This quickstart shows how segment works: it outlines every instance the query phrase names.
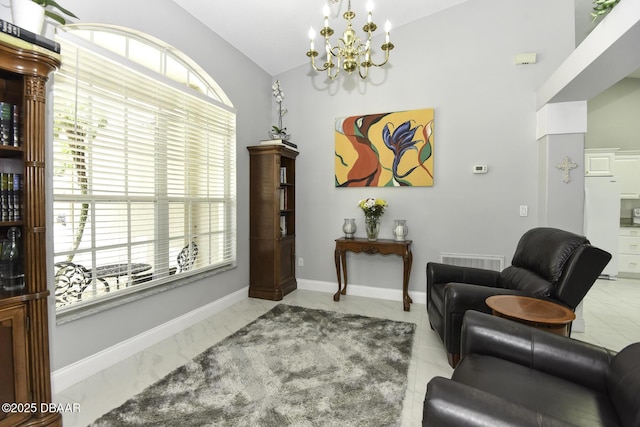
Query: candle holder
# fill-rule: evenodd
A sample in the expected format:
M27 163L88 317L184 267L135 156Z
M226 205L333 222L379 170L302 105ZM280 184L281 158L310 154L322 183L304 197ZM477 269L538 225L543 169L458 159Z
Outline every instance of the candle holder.
M406 225L406 220L394 220L394 226L393 231L394 237L396 241L404 241L408 232L408 229Z
M346 240L347 239L353 239L357 228L355 223L355 219L353 218L345 218L344 223L342 229L345 235Z

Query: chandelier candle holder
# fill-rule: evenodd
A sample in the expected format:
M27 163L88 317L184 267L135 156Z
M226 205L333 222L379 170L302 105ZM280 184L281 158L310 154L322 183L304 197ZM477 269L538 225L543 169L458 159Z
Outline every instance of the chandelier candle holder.
M342 35L335 46L331 45L330 37L334 34L334 30L330 27L328 18L330 10L329 6L325 5L323 10L324 18L324 27L320 30L320 34L325 40L326 62L320 67L316 66L315 58L320 55L314 48L315 31L312 27L309 32L310 48L306 54L310 59L313 69L319 72L327 71L328 76L332 81L339 75L341 68L349 74L357 70L362 79L367 79L369 67L380 67L386 64L389 58L389 52L395 47L390 41L390 30L391 26L388 19L385 24L385 43L380 47L384 52L384 61L378 64L374 63L371 58L371 39L378 26L372 20L373 2L369 0L367 4L367 23L362 27L367 39L364 43L353 28L352 21L356 15L351 9L351 1L349 0L347 10L342 16L347 22L347 26ZM332 4L340 0L331 0Z

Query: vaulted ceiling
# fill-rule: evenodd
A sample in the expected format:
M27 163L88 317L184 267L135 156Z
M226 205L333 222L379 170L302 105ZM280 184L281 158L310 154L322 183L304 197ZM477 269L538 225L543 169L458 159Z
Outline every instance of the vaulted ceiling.
M342 16L350 0L342 0L335 2L324 0L230 0L223 2L219 0L173 0L178 4L256 63L271 75L276 75L306 63L308 59L305 54L309 47L308 31L313 26L317 35L323 24L323 7L327 2L331 5L330 24L336 32L344 30L344 20ZM469 0L374 0L373 20L378 26L376 33L382 35L385 21L389 20L392 26L391 36L393 40L393 28L457 5ZM366 0L355 0L351 3L352 11L356 13L354 27L359 33L366 20ZM320 42L320 36L316 36L316 47Z

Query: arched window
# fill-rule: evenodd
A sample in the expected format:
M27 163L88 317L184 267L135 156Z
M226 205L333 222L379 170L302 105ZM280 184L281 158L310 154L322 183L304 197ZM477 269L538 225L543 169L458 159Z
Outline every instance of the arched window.
M53 231L57 313L114 302L143 290L157 290L179 285L192 276L206 274L235 266L236 256L235 110L221 88L195 63L175 49L150 36L119 27L82 24L59 28L56 39L61 45L62 66L54 76L53 95L54 140L53 145Z

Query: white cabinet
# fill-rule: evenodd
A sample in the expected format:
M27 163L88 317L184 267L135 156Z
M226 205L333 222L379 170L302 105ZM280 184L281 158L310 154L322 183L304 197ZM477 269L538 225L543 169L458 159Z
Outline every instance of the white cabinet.
M615 152L611 149L585 149L585 176L613 176L615 171Z
M640 154L617 154L615 157L615 173L620 183L620 197L623 199L636 199L640 198Z
M621 227L619 239L619 273L625 273L640 274L640 227Z

